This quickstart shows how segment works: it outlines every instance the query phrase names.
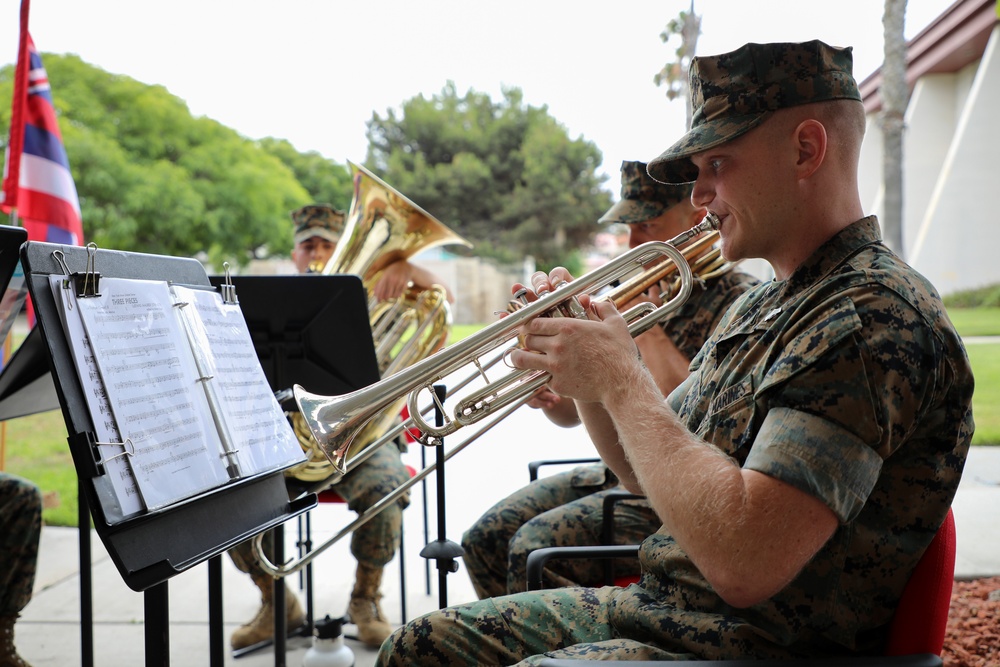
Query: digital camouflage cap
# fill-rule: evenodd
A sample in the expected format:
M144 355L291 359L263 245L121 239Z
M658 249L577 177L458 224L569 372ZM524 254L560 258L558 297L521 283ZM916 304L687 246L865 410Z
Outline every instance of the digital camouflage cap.
M776 110L811 103L841 99L862 100L852 72L852 47L836 48L815 40L803 43L747 44L736 50L722 55L694 58L690 67L690 92L694 111L691 129L677 142L648 164L649 174L658 181L677 183L694 181L698 175L690 156L734 139L759 125Z
M690 183L677 185L658 182L648 175L646 163L635 161L623 161L621 168L621 198L598 220L598 224L644 222L658 217L672 207L690 197L692 187Z
M313 237L320 237L335 243L339 241L343 231L345 222L345 213L326 204L315 204L302 207L292 212L291 216L295 224L294 243L299 244Z

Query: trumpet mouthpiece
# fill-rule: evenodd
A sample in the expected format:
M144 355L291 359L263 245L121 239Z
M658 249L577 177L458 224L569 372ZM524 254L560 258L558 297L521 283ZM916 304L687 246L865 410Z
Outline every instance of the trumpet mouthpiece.
M707 223L707 227L712 230L718 230L721 225L721 221L716 214L712 212L708 212L704 218L703 223Z

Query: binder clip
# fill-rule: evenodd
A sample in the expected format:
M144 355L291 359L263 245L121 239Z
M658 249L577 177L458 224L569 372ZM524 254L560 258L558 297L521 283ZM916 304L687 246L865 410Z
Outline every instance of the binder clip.
M239 302L237 297L235 285L232 284L231 279L231 275L228 262L224 262L223 266L225 273L225 282L219 286L223 302L230 305L238 305Z
M79 298L100 296L99 287L100 273L96 271L96 255L97 247L95 243L91 242L86 247L88 256L86 270L84 273L77 272L70 274L70 278L73 282L77 297Z
M70 279L71 273L66 262L64 253L60 250L53 250L52 255L55 262L59 265L62 270L64 278L60 282L60 286L64 289L68 289L70 285Z
M95 448L108 446L117 447L122 447L123 451L117 454L112 455L108 457L101 457L103 462L108 462L117 458L124 457L133 457L135 454L135 448L130 438L126 438L122 443L98 442L94 443Z
M124 442L100 442L93 431L75 433L67 438L72 448L81 447L90 452L88 471L92 477L98 477L106 474L105 463L121 457L130 458L135 455L135 448L130 438L126 438ZM106 457L101 453L104 447L122 448L121 452Z

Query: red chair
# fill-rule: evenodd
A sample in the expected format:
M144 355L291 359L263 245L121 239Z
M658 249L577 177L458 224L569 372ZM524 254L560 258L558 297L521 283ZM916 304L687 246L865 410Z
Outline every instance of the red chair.
M785 667L810 665L817 667L872 667L884 665L894 667L942 667L941 657L953 586L956 545L956 535L953 514L950 508L943 523L920 560L905 588L896 612L890 624L884 656L817 660L764 660L678 661L669 663L674 667ZM564 557L606 558L637 555L639 545L592 547L559 547L540 549L529 554L527 566L529 591L541 587L541 571L548 559ZM580 661L567 659L545 659L539 664L545 667L580 667ZM663 664L649 661L628 662L637 666Z

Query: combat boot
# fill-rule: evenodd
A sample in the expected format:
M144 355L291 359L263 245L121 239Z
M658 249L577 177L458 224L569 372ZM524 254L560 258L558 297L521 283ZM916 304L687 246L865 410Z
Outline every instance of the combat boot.
M261 607L253 619L233 632L231 639L231 645L234 651L265 641L273 639L274 625L273 578L261 575L252 575L252 579L260 590L262 600ZM286 628L290 631L302 626L305 621L305 615L298 599L283 581L285 588Z
M18 615L6 615L0 617L0 667L30 667L30 665L19 656L14 645L14 625Z
M356 580L349 605L348 614L351 620L357 627L358 639L365 644L377 649L391 633L392 629L380 607L381 594L379 592L383 568L369 566L359 563L357 569Z

